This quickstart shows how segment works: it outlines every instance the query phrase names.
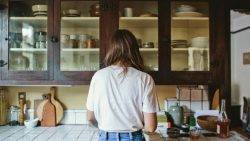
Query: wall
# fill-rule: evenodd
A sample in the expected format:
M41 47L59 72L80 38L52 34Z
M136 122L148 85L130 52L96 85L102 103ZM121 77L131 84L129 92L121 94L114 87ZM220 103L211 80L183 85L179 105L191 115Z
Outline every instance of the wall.
M86 109L85 105L88 93L88 90L89 86L85 85L83 86L62 87L58 87L58 92L57 97L61 102L64 105L65 109ZM42 98L42 94L49 93L49 91L50 87L46 86L31 86L27 87L21 86L13 86L7 88L8 92L8 100L10 105L17 105L18 103L17 98L18 100L18 92L26 92L26 98L29 102L30 108L34 108L34 100L36 99L40 99ZM167 97L175 97L176 95L176 86L156 86L157 91L161 107L163 108L164 106L164 99Z
M246 52L250 52L250 30L245 31L234 34L231 35L231 73L232 97L232 104L243 104L243 98L244 96L250 99L250 89L249 85L250 79L250 65L243 65L243 53ZM242 16L238 18L236 16L236 18L232 20L231 29L232 31L236 31L237 29L241 29L245 27L250 26L250 15L246 16Z

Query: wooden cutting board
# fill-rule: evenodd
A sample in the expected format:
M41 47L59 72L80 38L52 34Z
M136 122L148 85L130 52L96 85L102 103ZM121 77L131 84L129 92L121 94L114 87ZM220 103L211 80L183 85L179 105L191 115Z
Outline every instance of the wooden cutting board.
M55 105L56 109L56 114L57 124L62 120L63 116L63 108L61 104L59 103L61 102L59 102L55 99L56 89L55 87L51 87L50 91L51 95L51 102Z
M34 114L34 118L35 118L39 117L37 116L37 112L38 106L44 101L41 99L35 99L34 102L34 112L35 110Z
M214 110L218 110L220 107L220 96L219 92L220 94L219 89L217 89L213 97L212 106L213 111Z
M43 111L41 125L43 127L52 127L56 126L56 109L54 105L52 104L51 100L51 96L52 95L48 94L44 96L47 98L47 99L45 104L43 108Z
M37 118L40 120L38 121L42 121L42 117L44 105L46 104L47 100L45 99L43 99L42 103L41 101L37 108L37 113L36 111L37 114ZM44 97L43 96L43 98L44 98Z
M56 89L55 87L51 87L50 91L51 97L51 101L54 106L55 106L56 110L56 123L59 124L63 117L63 108L61 104L55 99ZM46 102L46 100L44 100L38 105L37 112L37 116L40 121L42 121L42 118L43 108Z

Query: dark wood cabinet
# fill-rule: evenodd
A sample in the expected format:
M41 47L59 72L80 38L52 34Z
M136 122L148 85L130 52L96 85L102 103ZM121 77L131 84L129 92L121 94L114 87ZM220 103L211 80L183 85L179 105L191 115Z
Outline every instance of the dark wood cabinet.
M34 16L32 10L32 5L39 4L32 1L23 1L30 11L17 11L21 8L11 4L16 4L21 1L9 0L8 4L8 8L0 11L1 24L1 53L0 58L8 64L1 68L1 78L0 85L11 85L15 84L24 85L69 85L88 84L96 71L104 67L103 61L109 48L109 40L114 31L120 28L132 31L143 45L152 42L155 48L140 48L148 72L155 80L157 84L204 84L208 85L214 82L220 65L218 51L222 53L225 51L217 49L223 40L216 39L217 35L218 25L223 28L217 16L220 9L216 8L218 3L216 0L152 0L99 0L94 1L84 0L43 0L43 5L48 5L47 12L47 16ZM35 36L46 33L46 45L41 47L39 42L31 41L24 34L25 30L32 30ZM100 16L91 16L90 12L96 3L100 3ZM95 47L86 48L86 44L82 44L81 39L86 43L86 37L95 43ZM207 45L194 46L196 37L202 37L197 39L205 40ZM75 15L66 15L70 9L76 9L81 12L81 16ZM180 12L184 9L189 7L180 7L183 5L190 5L194 7L193 12ZM190 58L192 55L199 58L198 66L194 66L194 57ZM71 42L78 38L78 48L73 47ZM23 47L28 43L23 43L23 39L34 47ZM29 65L25 64L25 60L29 60ZM193 55L195 51L197 54Z

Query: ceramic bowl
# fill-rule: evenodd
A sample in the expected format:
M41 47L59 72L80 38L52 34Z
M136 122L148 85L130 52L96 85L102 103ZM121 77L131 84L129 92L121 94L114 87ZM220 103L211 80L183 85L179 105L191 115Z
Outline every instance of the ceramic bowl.
M37 126L38 120L39 119L34 119L32 120L25 120L24 123L25 127L29 128L33 128Z
M35 12L47 12L47 5L33 5L32 7L32 11Z
M195 37L197 38L192 38L191 41L191 46L194 47L199 47L203 48L208 47L209 43L209 38L207 37Z
M192 7L194 6L186 5L181 5L176 9L178 13L179 12L192 12L196 11L196 8Z
M216 116L202 115L204 116L198 116L197 118L197 122L199 126L203 129L214 132L216 132L217 125L217 121L218 117Z
M74 9L67 9L69 10L64 10L63 13L65 16L71 15L80 16L81 14L82 13L78 10Z

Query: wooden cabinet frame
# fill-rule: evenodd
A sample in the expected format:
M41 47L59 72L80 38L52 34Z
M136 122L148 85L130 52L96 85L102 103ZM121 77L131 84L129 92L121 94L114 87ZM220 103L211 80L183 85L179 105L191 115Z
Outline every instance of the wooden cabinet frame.
M176 71L171 71L171 9L171 1L184 1L182 0L149 0L152 1L158 1L158 36L159 50L158 58L159 70L157 71L148 72L155 80L157 84L172 85L201 84L218 86L223 78L222 78L221 74L226 72L229 68L224 63L229 58L221 59L221 57L228 48L224 48L225 44L225 27L226 21L221 16L226 16L220 13L226 8L223 2L228 3L223 0L200 0L203 1L209 1L210 31L209 30L210 38L210 71L198 72ZM95 71L60 71L60 42L53 42L49 40L48 57L48 71L43 72L33 71L29 72L23 71L9 71L6 66L1 68L2 78L0 82L0 85L72 85L89 84L89 83ZM124 0L100 0L100 3L106 7L112 6L112 8L106 8L101 11L99 37L100 35L100 68L105 67L103 61L108 50L109 46L109 38L119 27L119 3ZM48 33L49 37L60 38L61 0L49 0ZM2 49L2 57L6 62L8 59L8 42L1 37ZM3 16L4 22L4 26L8 27L8 10L0 11ZM8 28L3 28L3 36L7 37L8 33ZM134 0L125 0L127 1L134 1ZM143 0L135 0L137 1L145 1ZM190 0L195 2L196 0Z

